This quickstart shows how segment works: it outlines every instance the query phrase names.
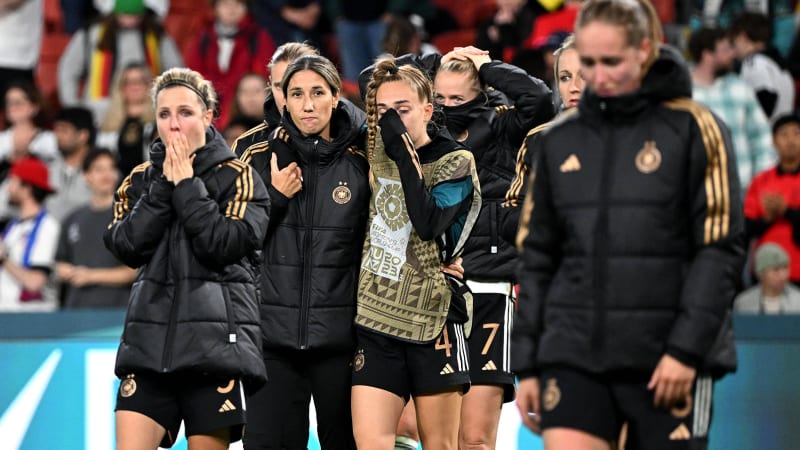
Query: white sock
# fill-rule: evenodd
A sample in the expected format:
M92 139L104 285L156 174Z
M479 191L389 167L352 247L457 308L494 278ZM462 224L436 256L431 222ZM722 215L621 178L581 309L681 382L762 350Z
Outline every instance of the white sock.
M418 450L418 442L410 437L400 436L396 436L395 445L395 450Z

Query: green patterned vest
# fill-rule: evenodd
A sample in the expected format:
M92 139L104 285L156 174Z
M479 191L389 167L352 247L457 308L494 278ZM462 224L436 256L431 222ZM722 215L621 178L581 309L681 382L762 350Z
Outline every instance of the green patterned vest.
M358 290L356 324L379 333L414 342L430 342L437 338L445 324L450 304L450 292L448 284L440 270L439 248L435 240L423 241L413 228L406 209L406 203L397 165L386 154L378 131L374 153L370 162L372 195L370 200L369 227L363 251ZM479 185L473 155L467 150L458 150L446 154L437 161L422 165L422 171L428 190L441 182L471 175L474 184L473 201L456 248L456 256L460 253L475 222L480 208Z

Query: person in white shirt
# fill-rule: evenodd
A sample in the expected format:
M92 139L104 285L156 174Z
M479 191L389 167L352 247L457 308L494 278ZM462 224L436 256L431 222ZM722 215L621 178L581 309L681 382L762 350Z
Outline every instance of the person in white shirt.
M54 266L54 260L60 229L59 223L42 206L44 199L54 191L49 182L47 166L36 158L26 157L15 162L11 169L8 187L10 201L18 208L19 214L5 227L0 242L0 312L43 312L56 310L57 306L55 291L52 284L50 274Z
M746 12L739 16L731 25L730 32L737 57L741 60L741 75L744 80L753 87L760 104L772 124L778 116L793 112L795 96L794 82L781 55L769 44L771 32L770 21L764 14Z
M789 282L789 257L787 252L777 244L767 242L759 247L755 255L755 268L760 282L736 296L734 303L734 312L741 314L771 314L800 313L800 289Z
M10 82L21 79L34 83L34 71L38 63L44 27L44 13L43 0L1 0L0 5L0 105L2 105L3 96Z

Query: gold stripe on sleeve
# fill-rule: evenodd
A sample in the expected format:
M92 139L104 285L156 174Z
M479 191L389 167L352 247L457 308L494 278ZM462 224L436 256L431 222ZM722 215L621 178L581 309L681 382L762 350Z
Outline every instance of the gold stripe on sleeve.
M131 172L123 181L117 191L117 196L118 200L114 202L113 212L114 216L111 224L109 227L123 218L126 213L130 211L129 197L128 192L132 185L132 178L137 174L145 171L152 164L149 160L136 166Z
M705 148L708 162L705 178L705 184L707 207L707 213L704 225L704 243L708 244L727 237L730 231L730 188L727 168L729 163L724 140L719 125L710 111L691 100L683 98L666 102L665 106L672 109L686 111L692 114L699 127Z
M237 220L243 220L247 205L253 196L253 184L252 169L241 160L232 159L223 164L230 167L238 173L235 181L236 191L234 197L229 201L225 211L225 217L231 218Z
M516 162L515 176L505 196L504 207L515 207L519 206L518 202L520 192L524 183L524 180L528 173L529 169L525 163L525 158L528 150L527 145L527 141L529 137L538 133L550 126L551 122L547 122L530 130L527 134L517 153Z
M533 211L534 206L533 195L533 186L535 179L535 172L530 175L530 177L522 211L520 217L520 222L515 242L518 251L522 252L523 248L523 244L529 233L529 227L530 217Z

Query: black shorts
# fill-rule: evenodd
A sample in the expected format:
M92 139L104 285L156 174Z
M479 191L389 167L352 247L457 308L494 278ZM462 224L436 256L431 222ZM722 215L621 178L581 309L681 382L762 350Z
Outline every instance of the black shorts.
M136 374L130 374L122 379L118 392L116 411L134 411L151 418L167 430L160 446L168 449L174 444L182 421L184 422L186 436L205 434L227 427L230 431L230 443L241 439L245 422L245 415L240 381L236 379L213 377L197 374L178 373L168 374L160 374L152 372L143 372Z
M432 343L420 344L403 341L362 328L357 328L357 349L353 359L352 385L366 385L386 390L406 399L413 396L437 393L456 387L466 392L470 385L468 352L462 324L455 324L448 322L436 340Z
M713 382L708 375L697 376L690 399L671 409L658 409L654 407L654 392L647 389L648 379L642 377L626 379L618 375L597 375L566 368L551 368L543 370L540 379L541 422L543 429L562 427L580 430L609 441L617 441L623 422L628 424L625 450L698 450L707 448L707 438L711 416Z
M509 402L513 400L515 395L515 380L510 367L510 339L513 320L514 306L514 301L509 292L504 294L494 293L481 293L473 291L473 316L471 333L467 341L469 350L470 370L470 377L472 385L500 385L504 391L504 402ZM468 281L468 285L472 288L475 284Z

